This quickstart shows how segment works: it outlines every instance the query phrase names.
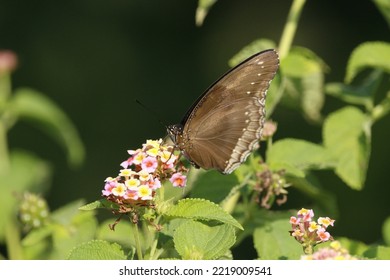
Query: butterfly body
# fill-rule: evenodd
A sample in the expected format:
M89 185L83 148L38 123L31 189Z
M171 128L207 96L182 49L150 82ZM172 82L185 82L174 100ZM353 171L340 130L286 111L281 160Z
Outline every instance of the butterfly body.
M224 174L228 174L234 171L249 155L254 149L258 148L265 119L265 97L270 83L275 75L279 65L278 54L273 50L268 50L252 56L228 72L207 89L190 108L180 124L168 126L168 133L176 146L189 161L196 167L200 167L204 169L215 169Z

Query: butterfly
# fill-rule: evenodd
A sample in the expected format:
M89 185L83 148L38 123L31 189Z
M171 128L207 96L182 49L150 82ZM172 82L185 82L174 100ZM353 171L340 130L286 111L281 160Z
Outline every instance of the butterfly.
M167 131L175 146L196 168L215 169L224 174L230 174L244 162L253 150L258 149L265 118L265 103L267 91L279 67L279 56L275 50L269 49L253 55L226 73L208 88L193 104L189 109L180 123L167 126Z

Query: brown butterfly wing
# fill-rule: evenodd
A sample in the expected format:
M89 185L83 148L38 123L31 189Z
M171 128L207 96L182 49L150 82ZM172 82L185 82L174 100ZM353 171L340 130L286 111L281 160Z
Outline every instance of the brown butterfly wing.
M175 140L186 157L190 159L192 163L205 169L216 169L225 174L231 173L235 169L245 160L252 150L258 147L258 142L260 138L265 117L265 96L271 82L278 68L279 62L277 53L273 50L268 50L252 56L229 72L208 89L205 93L194 105L183 121L183 130L181 136Z

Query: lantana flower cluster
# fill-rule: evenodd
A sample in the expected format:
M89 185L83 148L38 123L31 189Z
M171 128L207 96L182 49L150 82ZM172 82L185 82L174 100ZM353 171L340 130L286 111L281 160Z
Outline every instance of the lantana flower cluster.
M307 209L303 208L297 212L297 217L293 216L290 219L290 223L292 226L292 230L290 233L297 241L303 245L304 250L306 254L313 254L313 247L316 245L333 239L329 232L326 231L329 226L333 226L335 221L328 217L318 217L317 222L313 220L314 215L314 211L311 209Z
M147 140L140 149L134 150L128 150L129 158L120 164L122 168L117 177L106 177L104 189L102 191L102 195L111 201L121 204L134 204L139 203L144 204L148 201L153 200L157 189L161 188L162 183L167 179L176 187L184 187L186 184L186 175L187 169L179 162L179 158L174 153L174 148L171 146L166 146L162 144L162 139L158 140Z

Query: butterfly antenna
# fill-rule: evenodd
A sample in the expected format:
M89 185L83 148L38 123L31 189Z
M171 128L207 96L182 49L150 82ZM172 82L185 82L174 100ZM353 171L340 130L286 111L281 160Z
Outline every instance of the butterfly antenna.
M135 99L136 103L137 103L147 111L153 115L161 125L162 125L166 128L168 127L160 118L156 112L152 110L140 101L137 99Z

